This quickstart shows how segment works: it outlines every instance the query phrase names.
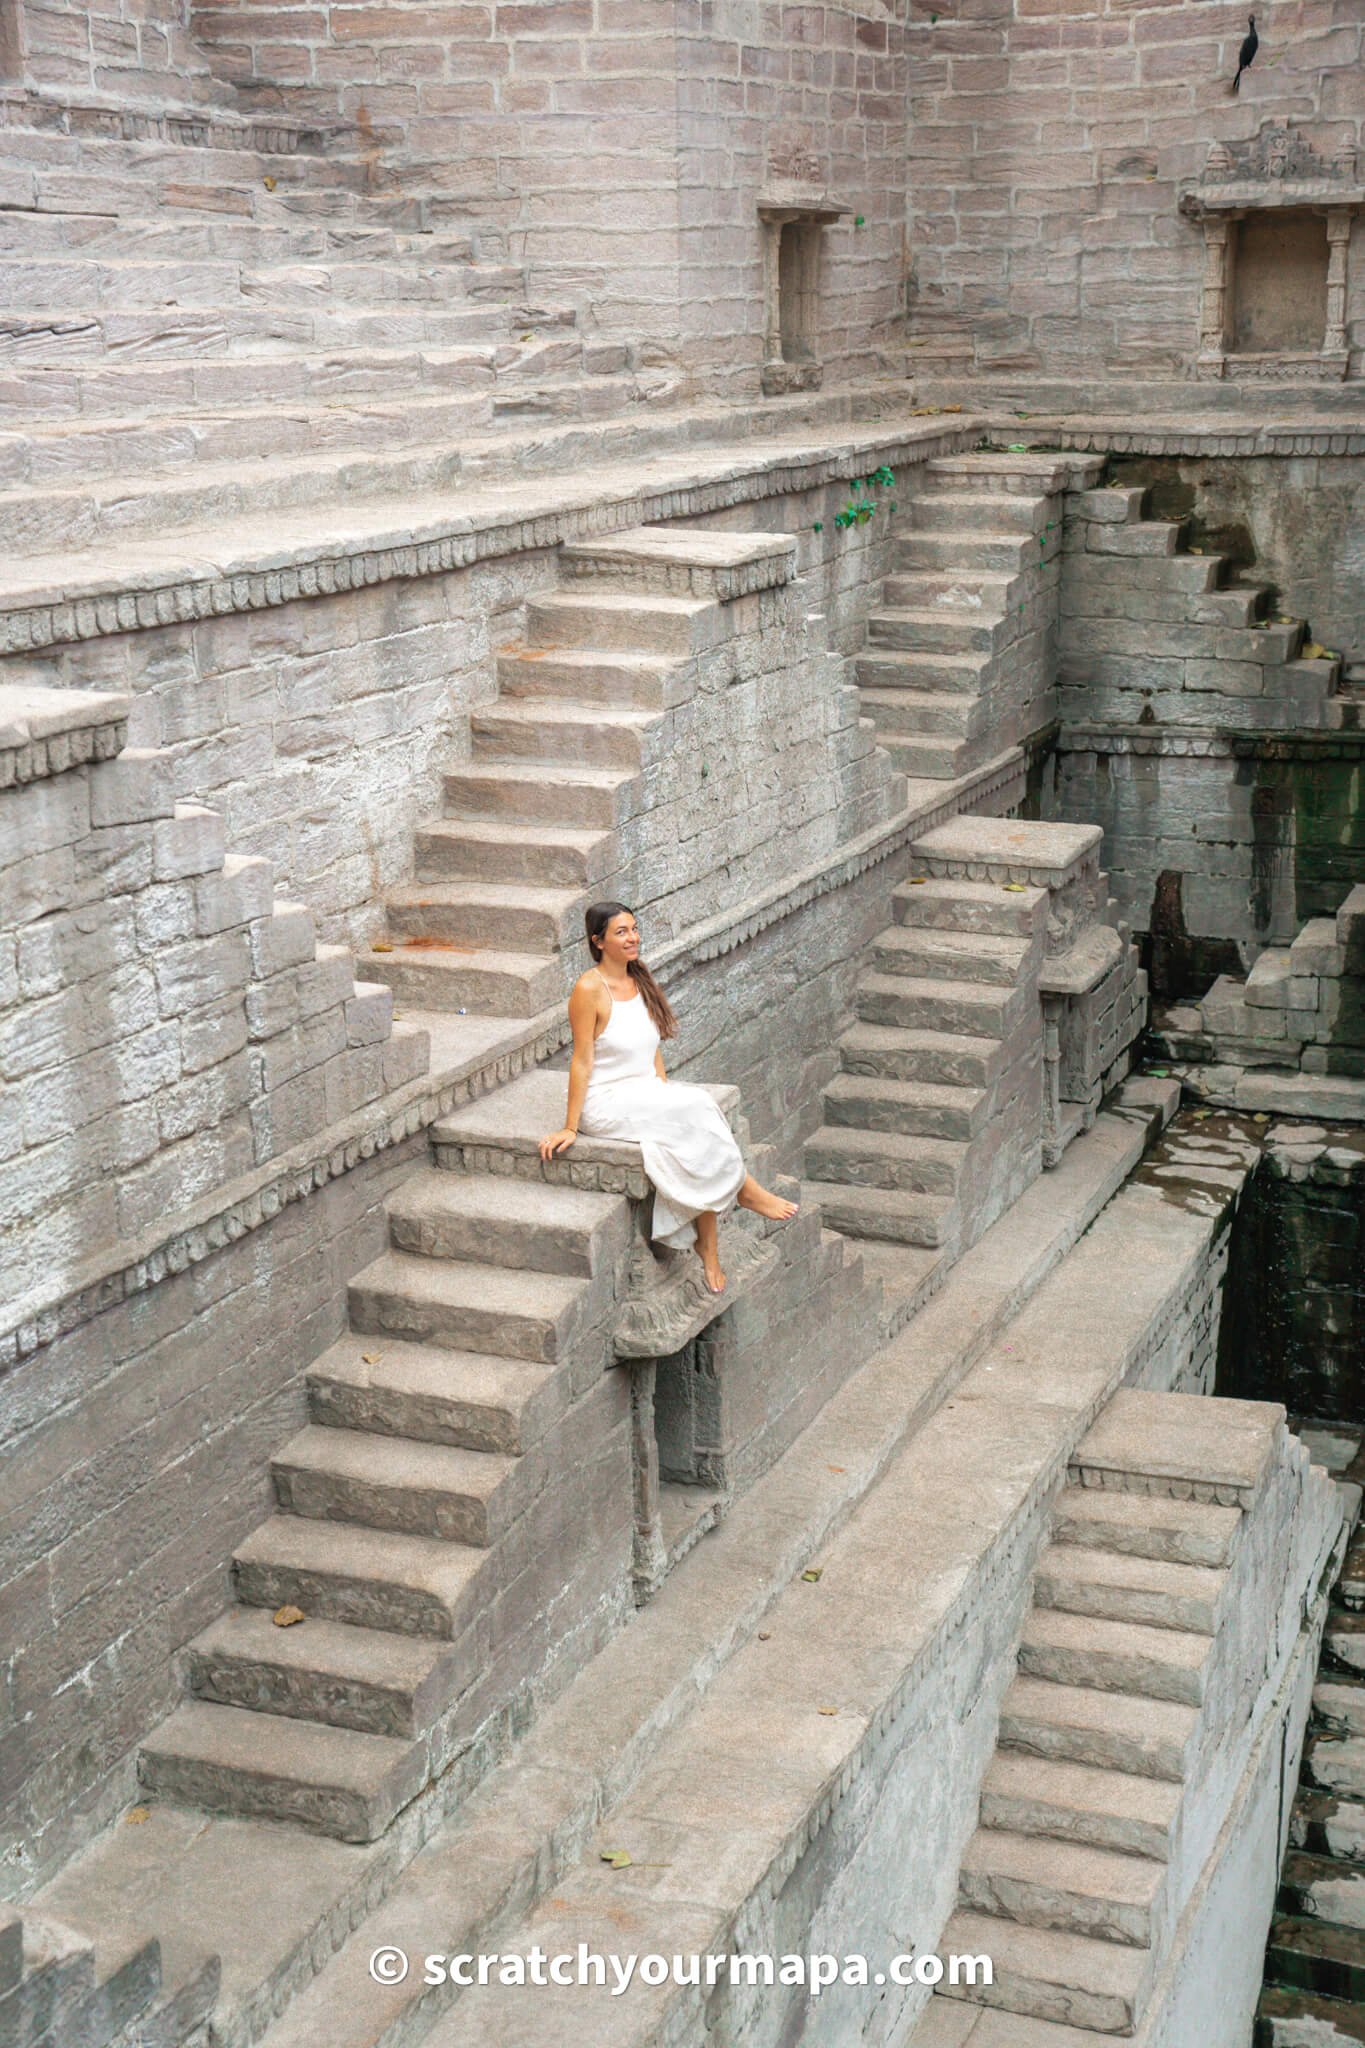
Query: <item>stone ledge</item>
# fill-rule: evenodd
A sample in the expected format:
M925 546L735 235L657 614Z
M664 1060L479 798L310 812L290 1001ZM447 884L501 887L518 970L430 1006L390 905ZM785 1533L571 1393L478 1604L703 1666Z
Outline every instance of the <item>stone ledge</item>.
M163 140L186 147L245 149L269 156L317 151L328 132L315 125L234 113L226 108L132 108L117 100L52 98L41 89L12 86L0 91L0 130L57 133L79 138L140 141Z
M0 790L52 776L93 761L112 759L124 749L132 700L127 694L87 690L62 690L0 683Z
M567 1016L559 1005L531 1020L509 1020L491 1041L489 1034L502 1020L472 1020L479 1042L474 1051L446 1059L444 1066L277 1160L200 1200L174 1226L119 1245L89 1261L50 1294L29 1296L0 1310L0 1374L110 1307L183 1270L273 1219L282 1209L551 1057L569 1042ZM1017 748L958 781L941 785L928 806L911 807L886 826L875 828L823 863L727 915L686 932L658 955L656 966L681 972L733 950L774 923L853 879L907 845L916 834L971 805L1018 802L1026 786L1023 755ZM453 1020L429 1019L436 1067L438 1030Z
M930 874L951 878L986 879L1059 890L1078 878L1097 871L1102 835L1101 827L1018 821L1007 818L959 815L915 840L914 855Z
M0 655L250 611L399 580L447 573L506 555L590 542L641 527L690 518L849 480L880 463L927 461L974 438L980 423L968 416L930 425L809 428L803 437L772 435L767 445L727 411L689 418L690 443L647 456L647 484L639 478L644 457L586 471L477 486L442 499L429 496L405 508L384 498L347 505L343 526L334 510L281 513L155 540L135 540L83 550L74 560L93 565L72 575L72 557L14 558L0 583Z
M1097 926L1086 930L1078 941L1065 953L1045 959L1039 973L1039 994L1062 997L1076 997L1091 992L1122 959L1124 948L1118 932L1110 926Z
M617 587L623 582L652 593L709 599L723 603L793 582L796 575L796 536L784 534L761 536L643 526L597 542L569 543L560 550L559 562L570 583L605 576Z

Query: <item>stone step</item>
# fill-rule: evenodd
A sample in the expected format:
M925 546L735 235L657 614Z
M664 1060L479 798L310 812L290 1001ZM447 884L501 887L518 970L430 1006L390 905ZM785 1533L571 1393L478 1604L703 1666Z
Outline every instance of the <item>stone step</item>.
M1227 1564L1242 1517L1241 1509L1214 1504L1068 1485L1058 1496L1053 1510L1052 1535L1054 1543L1075 1544L1177 1564L1217 1567Z
M375 1841L421 1788L426 1776L426 1760L421 1744L193 1700L176 1710L144 1743L139 1755L139 1778L147 1788L160 1797L222 1813L284 1820L347 1842Z
M1219 1602L1228 1577L1224 1570L1165 1561L1071 1543L1049 1544L1040 1558L1034 1574L1034 1600L1040 1607L1210 1637L1216 1628Z
M939 1987L939 1994L1053 2023L1114 2035L1131 2034L1137 2022L1149 1967L1146 1952L1061 1931L1025 1927L962 1909L953 1912L937 1944L940 1954L988 1955L993 1963L993 1984L951 1985L946 1979Z
M1313 1730L1309 1735L1305 1746L1301 1778L1305 1786L1320 1789L1354 1801L1365 1802L1365 1737L1339 1734L1323 1730Z
M629 1215L621 1199L596 1192L494 1175L462 1175L435 1167L422 1169L405 1181L387 1203L391 1241L398 1250L436 1259L472 1261L520 1271L588 1278L625 1252L629 1239Z
M419 1008L441 1012L462 1011L481 1016L531 1017L556 1004L564 994L564 966L559 955L509 953L431 938L400 938L388 951L372 950L358 955L357 970L366 981L385 983L399 1000Z
M499 692L503 698L567 698L581 704L630 706L652 710L663 709L669 698L668 683L677 665L663 656L611 657L595 650L538 651L518 644L498 650L496 669Z
M1332 1793L1301 1786L1295 1797L1290 1818L1289 1843L1296 1848L1341 1862L1365 1865L1365 1803L1339 1797Z
M976 931L963 932L899 923L879 933L873 944L873 957L878 973L908 975L918 979L980 984L1013 990L1028 956L1028 940Z
M1147 1857L1126 1855L1081 1844L983 1826L974 1834L964 1854L959 1879L959 1904L966 1909L1032 1927L1048 1928L1140 1948L1151 1946L1157 1905L1164 1880L1164 1865Z
M1254 2048L1331 2048L1365 2041L1365 2017L1358 2006L1299 1989L1267 1984L1261 1991L1255 2015Z
M382 306L310 307L296 311L242 302L155 308L26 308L21 311L0 311L0 365L23 361L35 366L86 363L105 366L138 357L164 361L210 356L277 356L282 346L328 352L353 349L448 348L508 330L490 316L521 309L489 300L481 305L387 309Z
M483 1570L490 1553L481 1547L447 1543L431 1537L379 1531L352 1524L276 1514L245 1538L233 1553L237 1595L245 1604L274 1610L283 1605L297 1605L305 1614L381 1631L456 1641L475 1617L483 1592Z
M1186 1761L1200 1721L1195 1708L1163 1700L1088 1689L1022 1675L1014 1679L1002 1702L999 1740L1002 1748L1020 1750L1034 1756L1089 1765L1098 1769L1181 1782L1185 1775Z
M907 777L950 780L962 775L982 751L983 741L975 739L925 735L883 733L878 736L878 744L886 755L892 767Z
M279 423L289 433L299 420L322 433L360 413L391 436L414 411L418 426L425 425L424 401L493 389L500 360L536 360L508 338L509 309L473 306L460 316L462 334L449 346L315 348L298 338L245 355L213 353L214 329L203 330L183 357L146 358L134 347L125 361L118 353L106 361L38 365L12 338L0 372L0 417L20 421L106 417L127 422L153 417L162 428L178 411L200 430L196 449L211 445L213 433L289 410ZM0 315L0 349L7 324Z
M1002 1749L992 1758L982 1782L979 1825L1088 1845L1163 1863L1168 1859L1182 1799L1181 1787L1171 1781L1068 1761L1044 1759L1019 1751Z
M499 703L491 709L472 713L470 724L473 764L489 759L520 763L566 763L580 767L621 768L632 772L640 767L643 738L656 717L652 712L541 699L533 702Z
M36 306L55 313L104 309L131 310L212 306L230 309L238 303L296 309L313 307L440 305L461 298L471 277L479 277L484 289L515 295L525 291L521 267L400 263L394 259L352 263L337 255L281 264L195 258L157 260L141 248L134 254L108 254L98 258L74 249L60 258L9 259L0 269L0 310L28 310Z
M804 1149L805 1174L819 1183L951 1196L957 1191L968 1149L963 1142L877 1129L860 1129L841 1124L828 1124L818 1129L806 1142Z
M983 563L967 573L932 567L908 567L897 570L883 581L881 603L890 610L940 609L952 612L961 608L1002 615L1007 611L1014 574L1006 569L991 569Z
M919 527L897 536L891 554L898 571L957 569L969 574L978 570L1015 575L1036 556L1036 543L1029 534L1004 534L980 530Z
M381 1343L348 1333L307 1369L310 1419L319 1424L517 1456L539 1440L562 1412L568 1395L556 1368L514 1359L386 1339Z
M1314 1723L1328 1732L1365 1736L1365 1682L1320 1674L1312 1695L1312 1711Z
M1347 1550L1333 1597L1339 1605L1353 1612L1365 1613L1365 1534L1357 1534Z
M1292 1850L1284 1856L1277 1910L1284 1915L1301 1916L1365 1933L1365 1869L1322 1856ZM1365 1963L1365 1943L1362 1944L1362 1959Z
M187 1646L188 1680L193 1696L210 1703L401 1739L414 1738L432 1723L450 1697L452 1646L432 1639L330 1621L314 1615L295 1625L277 1626L266 1608L237 1606L227 1610Z
M1272 1981L1361 2005L1365 2003L1365 1942L1356 1928L1343 1928L1309 1918L1277 1915L1271 1925L1266 1954L1266 1974Z
M559 1358L581 1324L588 1283L558 1275L516 1273L499 1266L432 1259L390 1250L363 1270L348 1286L351 1326L359 1332L401 1337L547 1363Z
M589 594L573 590L556 591L533 599L527 606L526 641L531 648L642 652L687 657L705 640L707 626L714 630L716 607L711 601L641 592L616 594L596 588Z
M389 890L385 897L386 922L394 938L435 940L462 949L488 948L528 956L558 954L583 934L584 891L539 889L529 884L461 880L417 883Z
M802 1182L802 1200L818 1207L825 1226L853 1237L932 1248L948 1244L955 1235L960 1218L955 1203L947 1196L809 1180Z
M910 500L909 515L913 529L955 533L982 532L994 535L1018 534L1035 535L1046 529L1050 519L1060 537L1060 520L1049 514L1048 498L1038 493L941 487L937 480L934 488Z
M563 826L609 829L617 822L623 787L632 779L626 771L557 765L551 772L524 764L483 763L447 774L443 781L448 805L462 818L513 820L533 826L546 823Z
M264 220L247 215L168 219L163 214L94 216L0 208L0 254L11 258L58 260L135 256L143 260L168 262L216 260L255 264L325 261L330 257L350 262L409 260L413 262L459 265L493 253L483 234L404 234L391 227L350 221Z
M0 2023L7 2048L27 2048L55 2036L59 2041L95 1993L97 1981L94 1943L88 1936L25 1904L20 1914L18 1979L6 1986L0 2001Z
M990 654L996 646L1003 620L1001 614L957 608L880 609L870 616L866 633L871 650L893 649L934 654ZM859 682L864 680L860 661Z
M933 458L926 466L926 482L929 489L988 491L1054 493L1064 488L1086 488L1103 473L1103 457L1083 457L1035 448L1003 449L996 448Z
M534 888L583 890L604 875L616 849L610 832L540 823L530 827L514 822L440 820L418 827L415 840L418 882L460 879L491 888L527 883Z
M841 1062L845 1072L948 1087L987 1088L998 1074L1000 1057L1000 1041L975 1035L906 1028L861 1021L850 1027L837 1041Z
M1047 902L1048 890L1039 888L1005 889L999 882L950 879L921 876L902 883L894 892L893 901L897 921L908 926L1005 937L1032 935Z
M966 695L974 700L980 693L986 656L980 653L951 654L919 649L884 648L874 653L861 653L854 663L857 682L862 689L890 690L899 689L918 694Z
M1029 1675L1102 1691L1130 1693L1197 1706L1203 1696L1203 1669L1209 1650L1209 1638L1185 1632L1034 1607L1025 1618L1019 1650L1019 1669Z
M844 1071L834 1076L823 1091L825 1114L829 1124L966 1142L976 1135L986 1120L991 1100L985 1088L967 1088L914 1080L897 1080Z
M979 1036L998 1041L1006 1036L1018 1005L1014 989L999 989L972 981L917 977L907 974L867 973L860 977L855 994L855 1005L859 1018L866 1022L964 1036Z
M438 1537L445 1542L488 1548L502 1535L522 1504L515 1480L520 1461L488 1452L309 1424L271 1457L270 1468L278 1504L283 1511L306 1518L354 1523L372 1529Z
M864 687L860 689L859 706L862 716L871 717L880 745L903 734L928 734L964 737L977 729L985 708L976 699L924 691Z

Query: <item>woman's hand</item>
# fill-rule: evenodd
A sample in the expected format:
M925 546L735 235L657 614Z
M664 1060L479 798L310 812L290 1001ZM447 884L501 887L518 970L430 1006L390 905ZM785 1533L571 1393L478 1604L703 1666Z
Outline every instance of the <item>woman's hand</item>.
M556 1132L541 1139L539 1149L542 1160L548 1162L559 1153L566 1151L575 1141L578 1132L566 1125Z

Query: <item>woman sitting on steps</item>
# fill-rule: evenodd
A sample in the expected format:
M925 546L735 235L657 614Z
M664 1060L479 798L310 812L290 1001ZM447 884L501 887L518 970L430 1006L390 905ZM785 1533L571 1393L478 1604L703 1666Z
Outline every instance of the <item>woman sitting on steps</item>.
M659 1045L676 1034L677 1022L665 996L639 956L640 942L634 914L623 904L608 902L590 906L585 917L588 944L595 963L576 983L567 1005L574 1036L565 1125L540 1141L540 1156L547 1161L570 1148L580 1128L586 1136L638 1142L645 1170L655 1190L651 1236L675 1250L696 1246L710 1291L720 1294L726 1283L718 1252L718 1216L736 1203L764 1217L785 1222L798 1206L762 1188L746 1171L736 1140L714 1098L702 1087L667 1080Z

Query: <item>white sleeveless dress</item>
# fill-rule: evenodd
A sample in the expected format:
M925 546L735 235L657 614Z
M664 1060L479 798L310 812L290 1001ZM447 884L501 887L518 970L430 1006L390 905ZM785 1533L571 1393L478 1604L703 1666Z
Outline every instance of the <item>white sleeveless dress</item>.
M594 1042L594 1062L578 1126L585 1136L635 1141L641 1146L644 1169L655 1190L651 1235L656 1241L675 1249L690 1249L695 1241L694 1221L698 1213L731 1209L747 1173L737 1142L714 1098L700 1086L659 1078L653 1063L661 1040L641 994L625 1001L614 1000L606 1023Z

